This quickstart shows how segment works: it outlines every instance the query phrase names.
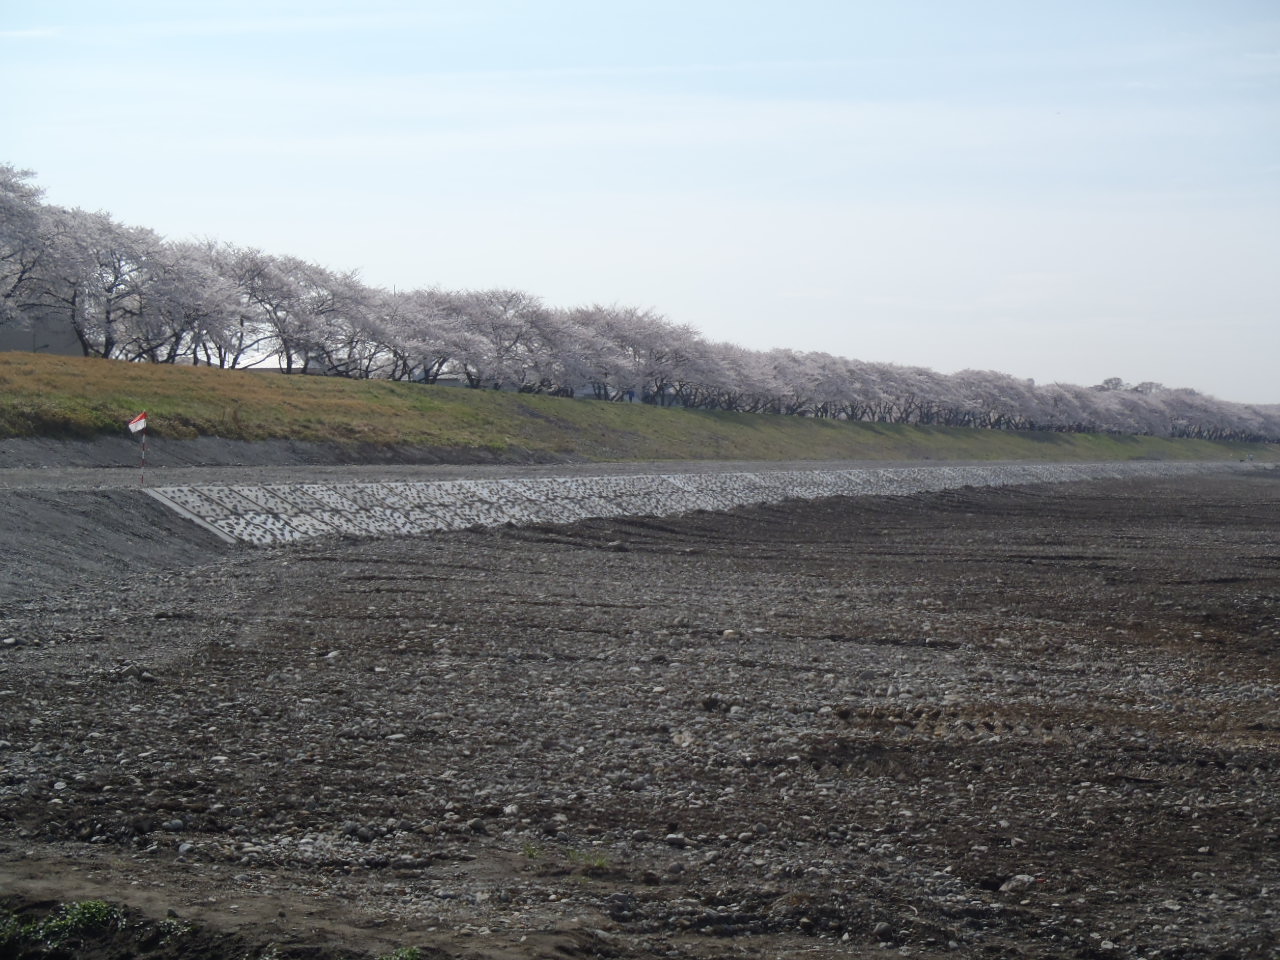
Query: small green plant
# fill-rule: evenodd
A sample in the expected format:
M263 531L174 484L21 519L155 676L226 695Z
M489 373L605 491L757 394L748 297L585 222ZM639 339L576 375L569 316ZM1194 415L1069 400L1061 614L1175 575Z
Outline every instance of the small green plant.
M567 854L569 861L580 866L595 869L602 869L609 866L609 858L601 851L586 851L578 849L570 849Z
M53 945L62 944L68 940L92 932L108 929L119 922L121 915L117 908L102 900L87 900L65 904L57 912L40 923L36 930L37 938Z
M380 957L376 960L421 960L421 952L419 948L415 947L402 947Z
M541 858L543 854L541 847L534 843L530 842L525 842L522 846L521 851L522 855L528 859L533 860Z
M35 939L36 923L29 920L25 920L15 913L6 913L0 920L0 948L15 946L23 942Z
M156 926L163 945L192 933L195 928L191 922L169 917L159 921Z

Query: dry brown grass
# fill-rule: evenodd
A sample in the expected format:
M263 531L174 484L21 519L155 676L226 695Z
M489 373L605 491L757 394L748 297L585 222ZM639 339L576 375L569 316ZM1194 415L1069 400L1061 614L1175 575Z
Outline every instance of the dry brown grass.
M0 353L0 437L43 436L81 438L123 433L128 419L146 409L153 434L177 439L210 436L248 440L275 438L356 444L458 447L602 460L659 459L904 459L991 460L1237 459L1250 454L1261 460L1280 460L1279 446L1092 435L1034 434L857 423L663 408L416 384L283 375L274 373L144 364L19 353Z

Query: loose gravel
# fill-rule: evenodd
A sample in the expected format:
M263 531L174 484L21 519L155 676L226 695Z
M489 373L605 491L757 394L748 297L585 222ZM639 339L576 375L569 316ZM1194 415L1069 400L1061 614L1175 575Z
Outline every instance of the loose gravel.
M0 887L29 898L97 895L241 933L261 956L369 956L411 944L447 957L1275 957L1280 860L1280 666L1280 474L1254 470L791 502L666 518L619 517L375 539L335 536L264 550L215 544L198 560L34 588L0 602Z

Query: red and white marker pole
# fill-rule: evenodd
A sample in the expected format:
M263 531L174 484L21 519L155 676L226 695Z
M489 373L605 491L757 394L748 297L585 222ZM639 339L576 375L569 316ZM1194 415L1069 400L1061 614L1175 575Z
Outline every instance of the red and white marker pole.
M147 446L147 413L144 411L128 422L128 427L131 433L141 432L141 453L140 486L145 486L145 477Z

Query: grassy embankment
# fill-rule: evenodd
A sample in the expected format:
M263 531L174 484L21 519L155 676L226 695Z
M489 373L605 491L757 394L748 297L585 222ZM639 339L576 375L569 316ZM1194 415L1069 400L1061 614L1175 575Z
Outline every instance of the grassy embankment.
M1074 434L1027 433L822 421L802 418L684 410L381 381L358 381L0 352L0 437L51 437L75 439L125 435L125 422L142 409L148 410L152 435L173 439L213 436L250 441L277 438L346 444L401 445L483 449L501 455L605 460L720 459L771 460L787 459L1108 460L1142 458L1220 460L1253 456L1259 460L1280 461L1280 446Z

